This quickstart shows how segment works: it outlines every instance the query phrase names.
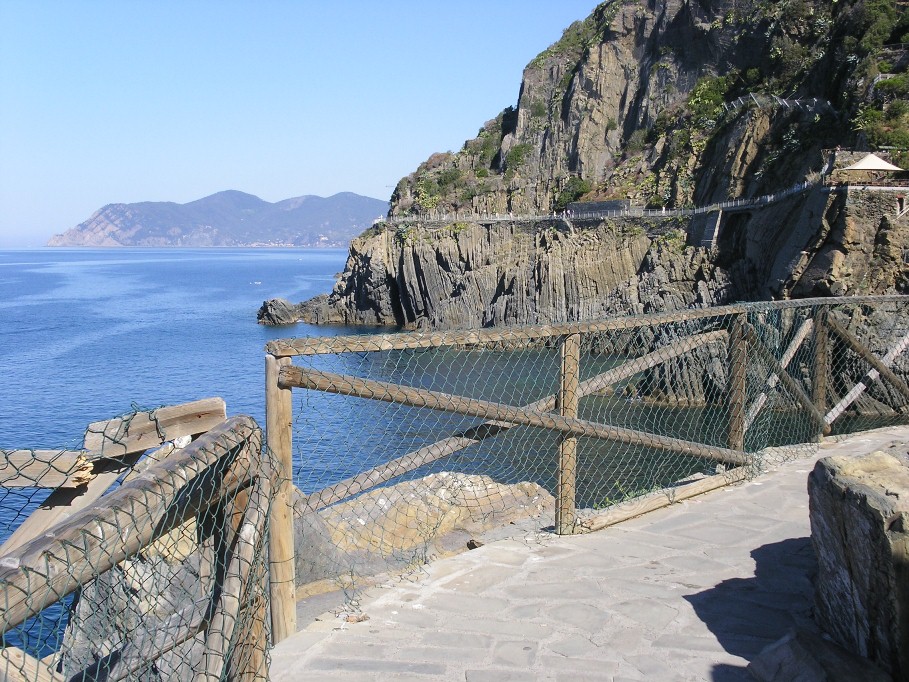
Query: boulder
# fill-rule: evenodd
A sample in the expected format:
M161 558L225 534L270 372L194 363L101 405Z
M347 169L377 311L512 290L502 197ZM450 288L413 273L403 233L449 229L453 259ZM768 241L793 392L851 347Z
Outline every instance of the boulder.
M554 497L537 484L528 482L512 484L500 483L487 476L448 472L439 472L418 479L378 488L315 513L305 514L295 519L296 573L298 586L310 585L309 591L321 591L315 584L322 580L325 589L334 589L339 578L345 581L424 564L432 558L466 550L468 540L487 531L536 518L554 509Z
M265 300L257 313L257 319L258 323L270 326L275 326L293 324L301 320L299 306L281 298Z
M889 453L879 451L860 457L829 457L818 461L808 480L812 537L819 565L816 589L816 615L820 626L837 642L848 650L871 660L899 680L909 680L909 457L904 446L901 452L891 448Z

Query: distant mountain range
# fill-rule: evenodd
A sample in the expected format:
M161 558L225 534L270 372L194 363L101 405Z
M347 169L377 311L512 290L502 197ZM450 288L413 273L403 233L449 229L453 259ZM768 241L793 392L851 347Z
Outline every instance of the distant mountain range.
M88 220L50 239L47 246L117 247L122 246L170 247L279 246L320 247L346 246L350 240L371 225L374 220L388 214L388 202L344 191L326 198L308 195L271 203L246 193L229 190L184 204L169 202L144 202L128 204L109 204L95 212Z

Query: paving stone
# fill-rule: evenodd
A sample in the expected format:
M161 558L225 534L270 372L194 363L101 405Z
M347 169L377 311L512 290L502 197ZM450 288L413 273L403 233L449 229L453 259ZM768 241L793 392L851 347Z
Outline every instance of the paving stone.
M600 588L595 582L587 580L575 580L565 581L563 572L563 580L556 582L536 582L532 584L515 585L504 588L504 594L510 598L542 600L556 600L573 599L580 600L587 599L600 592Z
M555 630L550 623L520 622L483 618L469 618L458 615L446 617L445 628L455 631L461 631L505 637L517 637L529 639L533 641L540 641L552 635Z
M611 618L610 613L598 606L584 602L564 604L551 608L547 611L549 616L557 621L588 632L595 632L605 628Z
M619 669L620 663L616 661L607 661L588 658L568 658L556 656L544 656L539 660L545 669L556 671L561 674L571 674L575 680L587 679L610 680L615 672Z
M486 567L480 567L457 575L447 580L438 582L439 586L447 590L454 590L460 593L477 594L500 585L514 576L514 568L506 566L490 566Z
M637 599L620 602L612 606L615 611L650 628L658 631L662 630L678 616L678 609L658 601L642 599Z
M466 682L527 682L531 679L543 682L552 678L547 675L529 677L527 670L482 669L476 670L472 669L465 672L465 678Z
M685 633L668 633L660 636L653 640L652 644L655 649L675 649L683 651L725 652L723 645L709 631L705 631L703 635L697 635Z
M625 657L625 661L636 668L647 680L659 680L662 682L667 682L684 679L679 671L681 667L677 661L675 665L664 659L659 659L651 655L643 656L643 655Z
M502 598L464 594L456 592L437 592L425 598L421 605L427 610L473 614L477 616L498 614L508 609L509 603L506 599Z
M502 564L510 566L520 566L527 562L528 558L529 549L528 545L518 542L505 540L497 542L493 544L486 545L472 552L478 560L481 559L485 563L493 563Z
M538 646L535 642L525 640L520 641L507 641L494 644L492 654L492 663L497 666L527 668L532 666L537 654Z
M595 634L592 638L595 644L602 650L606 650L612 652L635 652L639 650L644 639L644 634L641 628L637 628L633 629L629 628L610 628Z
M442 675L446 673L445 666L437 663L430 663L354 658L342 658L317 658L310 660L307 667L307 671L342 671L346 673L351 672L372 672L384 674L403 673L414 673L426 675Z

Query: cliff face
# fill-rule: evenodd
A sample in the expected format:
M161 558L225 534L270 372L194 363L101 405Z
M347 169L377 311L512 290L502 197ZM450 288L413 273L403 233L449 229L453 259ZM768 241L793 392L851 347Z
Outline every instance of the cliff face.
M841 144L849 128L837 113L852 106L842 90L856 70L843 46L851 15L848 2L732 0L653 0L633 3L615 0L601 4L591 16L567 29L563 38L532 61L524 71L517 107L506 109L456 154L437 154L400 182L392 198L392 214L402 215L459 210L477 213L545 213L582 193L592 198L629 198L639 204L681 206L762 194L793 183L822 166L821 148ZM768 96L783 92L802 103L797 106L780 105ZM750 99L756 93L769 99Z
M906 3L895 0L787 0L649 0L640 2L608 0L530 63L524 71L518 103L487 123L459 152L433 155L394 189L389 221L354 240L345 272L332 293L303 304L295 313L308 321L440 328L559 321L761 298L904 290L909 277L902 256L907 247L906 218L897 218L895 193L829 192L820 181L835 147L865 148L909 138L909 103L904 82L909 53L898 44L909 27ZM562 212L572 200L622 200L641 207L676 209L770 195L807 180L813 187L782 201L722 216L717 240L702 248L711 218L620 219L583 222L544 218L504 221L483 218L494 214L540 216Z

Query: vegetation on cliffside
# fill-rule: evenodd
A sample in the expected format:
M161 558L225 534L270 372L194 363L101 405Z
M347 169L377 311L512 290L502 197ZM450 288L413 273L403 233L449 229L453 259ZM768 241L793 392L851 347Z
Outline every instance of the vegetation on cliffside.
M769 192L800 180L822 167L821 149L838 146L909 146L907 51L901 45L909 41L908 3L897 0L698 0L682 3L669 0L606 0L586 19L568 26L561 39L538 55L525 69L518 103L488 122L456 153L435 154L398 184L392 197L392 213L422 215L455 211L482 214L509 212L538 214L561 209L574 199L630 199L639 205L677 207ZM803 102L789 107L775 103L771 96Z

